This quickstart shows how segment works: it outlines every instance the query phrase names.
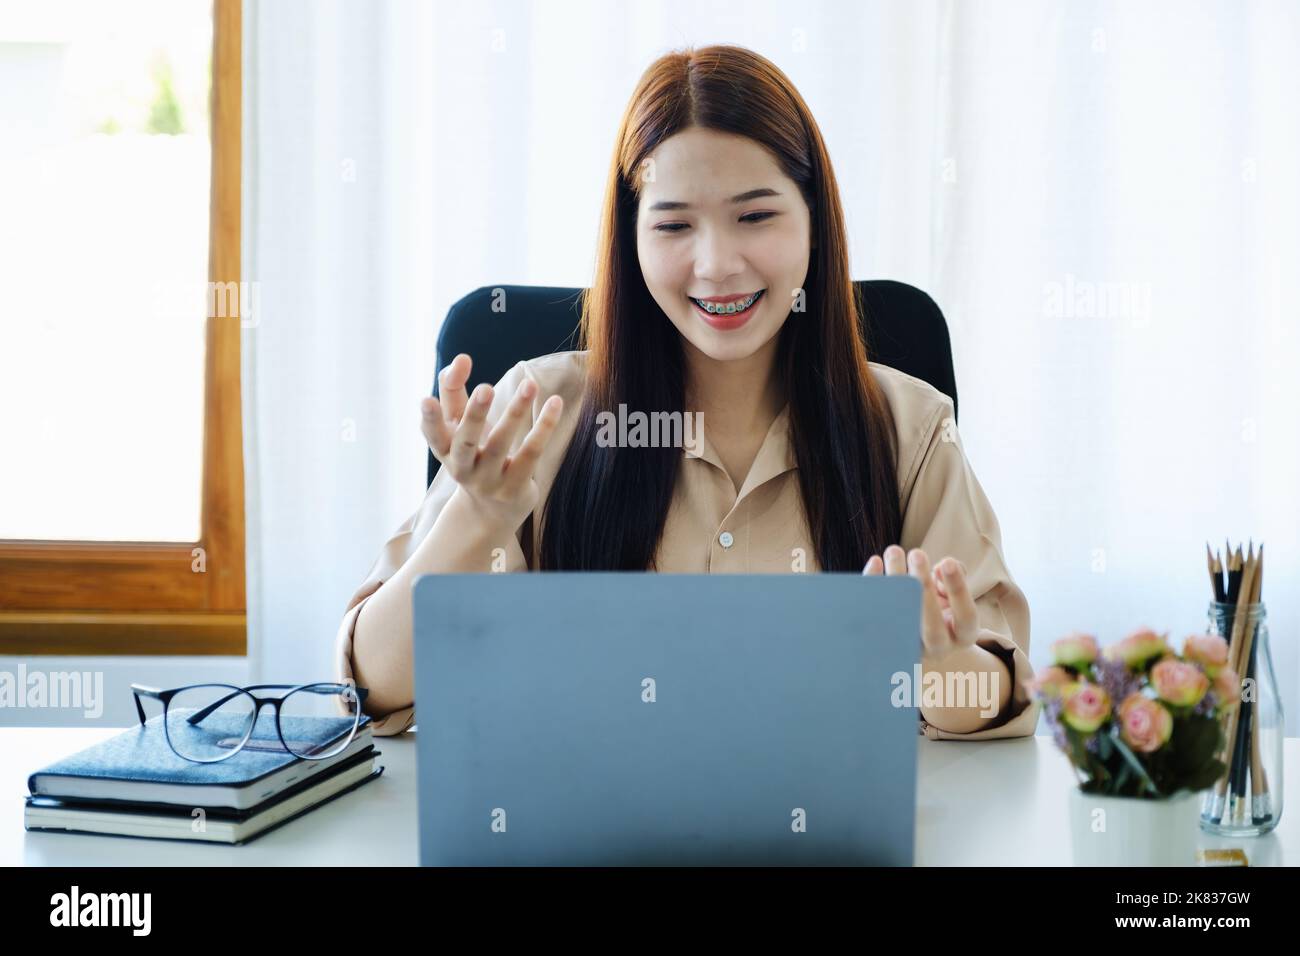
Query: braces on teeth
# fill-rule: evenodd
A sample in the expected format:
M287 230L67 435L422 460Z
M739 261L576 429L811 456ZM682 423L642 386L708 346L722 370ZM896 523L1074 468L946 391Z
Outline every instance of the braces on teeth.
M724 304L706 303L692 297L692 301L711 314L732 314L743 311L751 306L762 293L761 289L746 299Z

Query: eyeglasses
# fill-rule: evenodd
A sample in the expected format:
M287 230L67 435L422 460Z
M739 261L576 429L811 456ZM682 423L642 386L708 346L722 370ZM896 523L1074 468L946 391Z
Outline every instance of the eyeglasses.
M225 684L199 684L164 690L136 684L131 685L141 725L147 725L142 696L163 702L163 725L169 746L180 758L197 763L212 763L228 759L243 749L280 753L287 752L304 759L319 760L336 755L351 743L361 719L361 707L368 690L343 683L315 683L302 685L265 684L242 687ZM281 696L256 696L251 691L287 689ZM263 706L273 707L274 720L258 720Z

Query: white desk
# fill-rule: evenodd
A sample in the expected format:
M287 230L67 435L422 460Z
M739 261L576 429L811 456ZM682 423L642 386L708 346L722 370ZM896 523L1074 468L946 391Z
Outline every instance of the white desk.
M377 740L385 772L379 779L241 847L200 845L125 838L25 832L22 827L22 801L29 772L121 731L116 729L0 728L0 788L6 809L0 812L0 865L114 866L417 865L418 851L413 735ZM1066 818L1067 792L1074 782L1067 762L1047 737L983 742L931 741L919 736L919 781L916 861L922 865L1072 865L1072 854ZM1199 834L1202 847L1242 847L1253 865L1300 865L1300 758L1300 739L1286 739L1286 807L1280 827L1266 837L1232 840Z

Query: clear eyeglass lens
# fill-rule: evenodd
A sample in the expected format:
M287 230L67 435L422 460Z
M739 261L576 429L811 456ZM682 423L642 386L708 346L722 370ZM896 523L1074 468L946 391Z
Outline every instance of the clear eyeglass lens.
M299 756L311 759L320 759L339 753L349 744L359 719L360 707L357 693L351 685L336 683L318 683L294 690L282 702L280 713L281 732L290 751Z
M176 694L168 704L166 717L168 738L177 753L192 760L210 762L226 758L239 748L252 728L256 704L250 695L235 686L214 684L187 688Z

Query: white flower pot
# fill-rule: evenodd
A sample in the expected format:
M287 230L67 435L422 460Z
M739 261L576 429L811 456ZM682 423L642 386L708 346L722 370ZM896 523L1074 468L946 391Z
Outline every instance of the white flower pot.
M1074 787L1070 795L1068 810L1075 866L1196 866L1201 800L1201 793L1185 793L1172 799L1152 800L1089 794Z

